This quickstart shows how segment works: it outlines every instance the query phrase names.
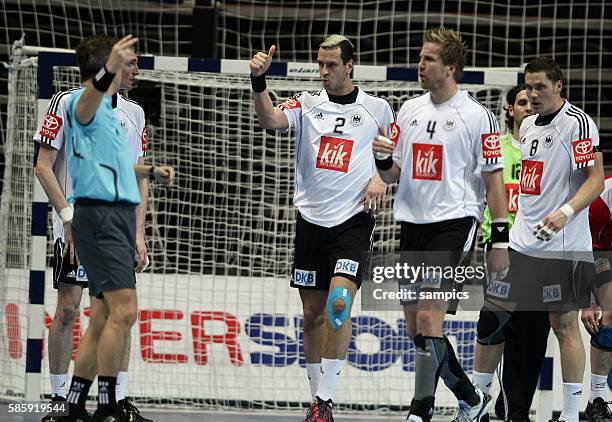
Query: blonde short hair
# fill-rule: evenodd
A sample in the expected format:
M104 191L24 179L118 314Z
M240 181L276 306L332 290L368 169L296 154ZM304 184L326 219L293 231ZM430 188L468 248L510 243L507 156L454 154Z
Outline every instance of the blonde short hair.
M355 61L354 47L350 40L346 37L338 34L334 34L329 36L321 43L319 47L328 50L338 48L340 48L341 52L341 58L344 65L351 59Z
M444 65L453 65L456 67L456 71L453 78L457 81L462 77L463 69L467 60L467 47L458 31L441 26L428 29L424 36L423 43L433 43L441 45L440 56Z

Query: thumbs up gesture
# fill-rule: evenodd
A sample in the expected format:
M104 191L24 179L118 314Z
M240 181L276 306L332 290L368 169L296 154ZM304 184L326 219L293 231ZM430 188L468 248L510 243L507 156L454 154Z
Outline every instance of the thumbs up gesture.
M261 51L256 53L253 57L250 63L251 74L254 78L262 75L266 73L269 68L272 61L273 56L276 50L276 46L272 45L269 50L267 54Z
M392 140L387 137L386 132L383 127L379 126L378 129L378 135L374 137L372 147L375 157L380 160L385 160L393 153L395 148L395 144Z

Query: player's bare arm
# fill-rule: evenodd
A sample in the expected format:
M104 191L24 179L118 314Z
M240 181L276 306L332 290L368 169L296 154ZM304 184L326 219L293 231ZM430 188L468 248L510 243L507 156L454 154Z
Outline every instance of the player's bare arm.
M565 227L574 214L578 213L591 204L604 191L604 181L603 160L601 152L595 153L595 165L583 169L586 178L582 185L571 200L544 218L534 229L534 234L539 238L543 240L550 240L551 236Z
M263 52L259 52L254 55L250 63L251 75L253 83L253 93L255 109L259 120L260 126L265 129L269 129L284 130L288 128L289 122L285 114L279 109L274 106L269 94L265 88L265 75L270 66L274 54L276 50L276 46L272 45L267 54Z
M141 200L140 204L136 210L136 254L137 262L136 271L138 272L142 271L146 261L148 253L145 237L145 227L146 215L149 193L149 181L145 178L138 178L137 182ZM144 157L139 157L138 162L139 165L144 165Z
M482 172L482 176L486 186L487 203L491 212L493 222L502 222L507 224L507 207L503 182L503 168L489 172ZM490 271L496 273L503 273L509 268L509 259L508 255L507 244L501 245L493 242L491 251L488 256L488 263Z
M383 160L390 160L396 148L396 144L386 136L385 130L381 127L379 127L379 134L374 137L372 147L376 162L377 171L382 181L388 185L398 180L400 176L401 170L399 166L395 162L391 161L391 165L390 168L386 169L383 163L383 170L379 166Z
M383 181L378 173L376 173L369 182L366 191L362 200L365 212L375 215L383 209L385 204L385 196L387 189L387 184Z
M110 56L102 70L92 79L88 80L86 86L85 91L79 99L76 108L76 118L79 123L84 124L88 124L93 118L103 98L107 93L114 94L120 87L122 67L128 64L133 57L134 53L134 47L138 40L130 34L120 40L113 46ZM98 79L102 80L106 77L113 77L114 74L114 78L108 89L103 91L97 88L93 80Z
M71 231L72 209L65 196L53 171L53 169L57 156L57 150L48 146L41 144L35 170L35 173L42 186L55 209L64 221L65 246L64 251L64 256L69 256L71 264L79 263L74 246Z

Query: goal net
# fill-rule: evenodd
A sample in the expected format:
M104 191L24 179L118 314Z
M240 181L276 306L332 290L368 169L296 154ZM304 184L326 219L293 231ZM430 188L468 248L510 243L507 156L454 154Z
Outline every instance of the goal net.
M258 128L248 75L242 74L157 70L142 70L138 82L149 90L151 122L149 126L150 163L173 165L177 171L176 185L170 189L152 184L146 226L152 268L138 277L139 316L133 331L128 395L141 402L218 407L292 409L304 407L310 399L303 352L302 315L298 292L288 287L296 211L292 204L295 150L294 135L268 132ZM0 397L23 397L28 317L27 313L31 218L30 205L33 189L33 136L46 103L35 96L44 90L37 85L38 59L25 59L12 70L11 110L2 201L0 255L4 261L0 282L0 303L7 317L0 322ZM406 335L406 323L401 312L362 312L358 298L353 311L353 334L336 400L338 406L382 412L407 408L414 386L414 346ZM443 326L466 372L472 373L477 312L460 312ZM368 80L368 75L381 73L364 67L356 84L367 92L385 97L397 111L408 98L423 93L417 81ZM302 90L320 90L318 79L310 77L268 77L268 89L275 104ZM391 218L391 191L387 197L387 209L377 218L374 251L392 251L398 248L398 227ZM461 85L501 117L507 85ZM52 69L53 92L78 86L78 69L58 65ZM51 246L49 242L44 324L48 329L56 302L56 293L51 287ZM441 384L436 404L452 410L457 403L451 393ZM47 354L45 347L42 358L42 392L49 393ZM87 310L82 310L75 331L82 333L87 325ZM243 74L249 63L221 63L221 69L236 66Z

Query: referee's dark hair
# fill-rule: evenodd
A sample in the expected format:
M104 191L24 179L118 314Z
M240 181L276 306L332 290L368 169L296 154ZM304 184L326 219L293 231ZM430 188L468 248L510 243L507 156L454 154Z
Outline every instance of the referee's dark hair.
M98 34L86 38L77 46L76 50L77 60L80 72L81 81L84 82L90 79L104 66L110 55L113 46L117 41L117 39L104 34Z
M328 50L338 48L340 48L340 54L343 64L345 64L350 60L356 61L355 52L354 46L348 38L342 35L334 34L329 36L321 43L319 47ZM352 71L350 77L353 78L353 73Z
M526 86L523 84L512 87L507 93L506 96L506 106L504 106L505 114L505 120L506 126L511 133L513 132L514 123L514 119L509 113L509 106L514 106L518 93L524 90L526 90Z

